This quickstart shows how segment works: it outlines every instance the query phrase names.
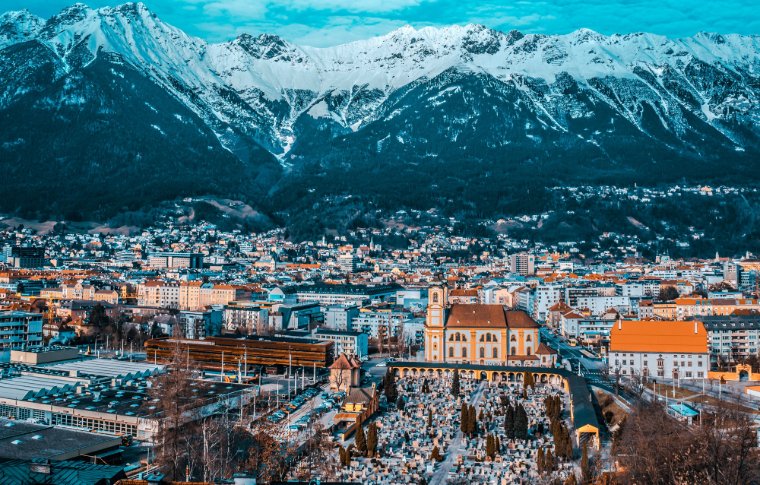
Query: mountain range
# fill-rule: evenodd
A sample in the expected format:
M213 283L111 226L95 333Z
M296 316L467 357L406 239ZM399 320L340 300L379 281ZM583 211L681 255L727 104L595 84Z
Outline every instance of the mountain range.
M651 184L681 182L756 183L760 177L760 36L705 33L677 40L646 33L605 36L584 28L563 36L498 31L479 25L416 29L406 26L383 36L327 48L297 46L275 35L241 35L227 43L207 43L161 21L140 2L95 10L78 3L45 20L22 10L0 15L0 187L0 209L41 217L102 218L180 197L209 194L245 200L279 223L313 224L327 230L370 210L412 207L485 217L540 208L545 187L575 184Z

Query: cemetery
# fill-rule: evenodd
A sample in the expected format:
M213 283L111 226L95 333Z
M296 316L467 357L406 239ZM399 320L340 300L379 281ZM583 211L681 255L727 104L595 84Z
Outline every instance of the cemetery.
M573 435L569 409L571 396L560 381L535 382L531 373L516 379L476 379L473 374L454 371L399 377L385 376L382 410L366 423L340 452L341 469L339 478L346 481L366 483L431 484L449 482L502 484L515 483L534 483L543 478L565 480L575 473L578 451Z

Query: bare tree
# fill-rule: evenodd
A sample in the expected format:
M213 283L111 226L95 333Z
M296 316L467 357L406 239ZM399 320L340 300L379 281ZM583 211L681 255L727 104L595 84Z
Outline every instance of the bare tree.
M190 367L188 359L177 343L169 357L168 371L153 380L150 395L157 400L157 412L160 418L156 440L156 462L170 479L184 479L188 474L193 475L199 464L199 442L195 438L199 423L193 420L190 410L198 406L197 395L204 395L203 388L208 385L203 381L193 379L195 370Z
M641 399L645 391L647 386L648 381L648 377L639 372L634 372L628 380L628 386L627 386L630 391L637 399Z
M756 446L756 432L752 426L751 418L737 409L724 405L711 413L703 413L701 425L691 426L670 417L661 404L639 401L635 409L625 422L621 435L615 446L615 454L623 469L621 483L664 483L737 484L755 483L760 473L760 452Z

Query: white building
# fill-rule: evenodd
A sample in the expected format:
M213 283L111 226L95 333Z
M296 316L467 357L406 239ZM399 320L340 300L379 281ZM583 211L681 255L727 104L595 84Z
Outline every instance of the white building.
M583 309L587 309L594 315L600 315L604 313L609 309L613 308L622 313L627 313L631 311L631 301L630 297L624 296L584 296L579 298L578 296L576 308Z
M340 331L325 329L318 329L312 334L317 340L334 342L333 350L335 358L343 353L349 356L354 356L360 359L368 355L368 336L362 332Z
M359 312L359 307L354 305L330 305L324 311L324 322L326 327L333 330L346 331L351 324L352 320L358 316Z
M618 372L623 376L645 376L651 379L662 380L697 379L706 378L709 368L708 337L704 325L698 321L619 321L613 327L610 333L609 367L612 374Z
M540 322L544 322L547 318L549 313L549 309L561 300L562 294L561 288L559 286L549 285L541 285L536 288L533 304L533 310L532 315L534 319Z
M517 254L510 255L510 271L513 273L525 276L532 275L535 273L535 256L527 253L519 253Z
M268 325L268 310L252 302L240 302L234 301L224 307L223 315L224 327L228 330L233 332L239 329L246 334L255 334L262 333L264 327Z

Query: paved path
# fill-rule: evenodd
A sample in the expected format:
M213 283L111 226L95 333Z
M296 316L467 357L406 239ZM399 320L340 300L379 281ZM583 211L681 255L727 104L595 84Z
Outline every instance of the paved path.
M460 428L456 434L451 443L443 461L439 465L439 467L431 478L430 485L437 485L446 483L448 474L457 456L461 455L463 442L463 434ZM482 396L482 392L486 385L486 381L481 381L472 396L470 405L476 406Z

